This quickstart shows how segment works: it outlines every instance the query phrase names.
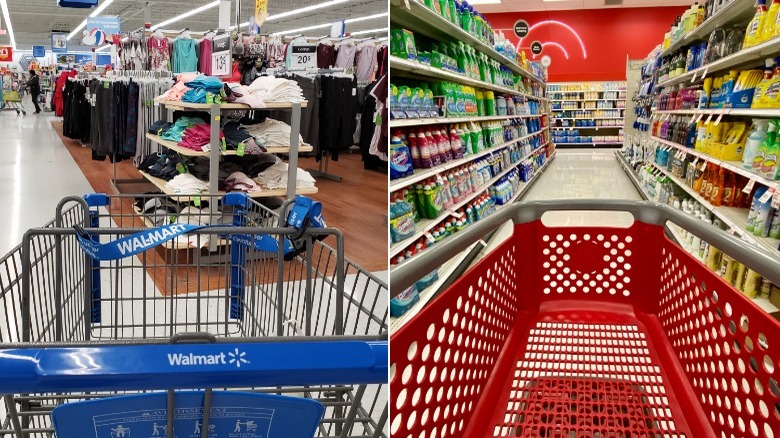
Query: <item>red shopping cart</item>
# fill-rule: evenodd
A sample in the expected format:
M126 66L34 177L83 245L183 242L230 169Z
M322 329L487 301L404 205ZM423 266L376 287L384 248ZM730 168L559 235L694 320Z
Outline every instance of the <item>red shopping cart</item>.
M666 237L663 226L671 220L776 283L780 283L779 257L753 249L716 228L691 218L665 205L616 201L529 202L509 207L452 238L449 243L430 249L392 272L392 294L397 294L507 220L514 220L513 235L455 282L391 337L391 435L401 437L701 437L780 437L780 323ZM630 212L634 223L628 227L552 227L544 225L542 215L553 210Z

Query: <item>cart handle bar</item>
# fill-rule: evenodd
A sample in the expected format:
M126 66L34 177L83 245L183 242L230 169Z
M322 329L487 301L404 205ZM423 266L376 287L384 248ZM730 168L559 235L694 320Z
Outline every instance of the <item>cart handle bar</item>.
M388 341L318 341L286 342L186 343L162 345L126 345L42 348L0 349L0 394L60 392L117 391L246 387L300 386L387 383L389 354Z
M774 284L780 284L780 257L749 245L714 226L693 218L666 205L645 201L601 200L557 200L555 201L539 201L514 204L500 210L465 230L457 233L442 244L438 244L415 257L412 262L408 261L391 270L391 297L395 297L418 280L457 255L506 221L511 220L516 224L521 224L539 221L544 213L550 211L618 211L631 213L636 221L648 224L662 226L671 221L716 247L726 254L739 261L769 280Z

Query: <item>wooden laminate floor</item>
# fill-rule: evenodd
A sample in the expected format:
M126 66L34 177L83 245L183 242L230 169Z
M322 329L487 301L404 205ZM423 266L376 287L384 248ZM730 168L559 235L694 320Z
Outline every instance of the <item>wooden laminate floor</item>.
M341 183L325 179L318 179L317 184L319 191L313 198L323 203L324 213L328 226L341 230L345 238L345 251L348 258L365 269L374 272L387 270L387 199L387 174L364 170L360 154L340 154L339 161L330 163L329 172L343 176ZM92 161L91 148L82 146L79 141L67 138L62 133L62 122L56 121L51 124L95 191L101 193L114 193L110 181L114 176L114 166L109 160L101 161ZM123 161L116 164L117 179L141 179L142 177L131 161ZM126 193L143 193L153 191L155 187L147 183L122 185L122 190ZM303 169L317 168L316 159L300 157L299 167Z

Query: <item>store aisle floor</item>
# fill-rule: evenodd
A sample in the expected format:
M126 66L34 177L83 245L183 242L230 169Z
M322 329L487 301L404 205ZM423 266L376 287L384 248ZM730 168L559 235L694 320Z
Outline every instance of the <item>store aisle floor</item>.
M1 112L0 117L0 207L0 257L8 252L20 242L27 229L43 225L54 218L56 205L61 198L70 195L82 195L92 191L90 185L69 153L64 147L51 125L52 116L28 114L27 116L18 116L12 112Z
M642 199L616 159L614 153L614 149L591 149L558 149L555 158L548 169L530 191L523 201L532 201L566 199L617 199L640 200Z

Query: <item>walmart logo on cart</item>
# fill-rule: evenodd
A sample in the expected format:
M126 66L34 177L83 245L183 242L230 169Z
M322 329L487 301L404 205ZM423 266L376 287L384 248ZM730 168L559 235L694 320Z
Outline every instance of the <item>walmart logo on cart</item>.
M174 354L167 354L170 366L187 366L210 365L235 365L238 369L243 364L247 364L251 362L245 358L247 353L236 348L232 351L209 355L204 355L191 353L187 354L180 353Z

